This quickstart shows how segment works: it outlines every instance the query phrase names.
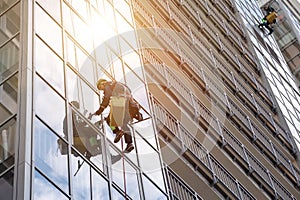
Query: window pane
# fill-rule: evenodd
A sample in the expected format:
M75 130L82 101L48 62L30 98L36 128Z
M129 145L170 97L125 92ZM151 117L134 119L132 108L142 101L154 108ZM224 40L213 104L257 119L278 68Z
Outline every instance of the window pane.
M0 170L0 174L2 173L14 164L15 145L16 125L16 119L11 119L5 124L0 127Z
M76 73L69 68L67 68L67 84L68 98L72 101L78 101L80 105L80 112L84 113L85 110L88 113L94 113L99 107L99 97L84 81L80 79ZM97 117L92 118L96 120Z
M61 14L60 11L60 0L50 0L52 1L46 0L37 0L37 1L48 13L60 23L61 16L59 15Z
M74 9L77 12L85 19L83 20L88 20L88 9L87 9L88 7L87 2L84 0L66 0Z
M142 178L143 186L144 190L144 194L147 200L150 196L151 198L152 199L163 200L167 200L167 197L150 181L147 177L143 175Z
M112 198L110 199L117 200L122 200L127 199L125 197L121 195L119 191L113 187L112 188Z
M63 63L61 59L50 49L37 37L36 38L36 57L35 55L36 60L36 64L35 64L37 72L45 79L56 89L64 96L64 74Z
M73 196L75 200L90 199L91 199L90 173L90 168L88 164L79 156L77 158L74 156L73 155L71 161L72 173L74 174L70 175L73 177L73 188L74 194Z
M65 103L63 99L53 90L40 78L36 75L35 82L35 100L34 98L35 106L35 110L37 115L43 120L55 131L60 135L64 134L63 133L63 120L65 116Z
M79 72L86 80L90 82L91 85L95 85L96 81L95 80L95 64L89 56L84 53L77 47L76 50L77 65L76 67Z
M1 81L6 78L18 69L19 61L19 36L18 36L0 48L0 81Z
M20 4L18 4L16 5L3 15L0 18L1 23L0 28L0 44L4 43L7 40L20 31ZM1 4L5 4L2 0Z
M17 105L18 87L18 74L16 74L2 84L0 86L0 124L10 116L16 113L18 104Z
M12 169L12 170L6 173L2 176L0 178L0 199L7 200L12 200L13 198L13 181L14 177L13 170L15 169Z
M130 31L134 31L132 29L134 28L125 20L121 14L118 13L120 12L115 12L116 16L116 20L117 24L118 33L122 33Z
M131 23L132 23L132 18L129 4L124 0L116 0L118 1L114 1L114 5L115 7L124 17L126 19Z
M92 199L94 199L109 200L109 196L108 183L103 177L94 170L92 170Z
M151 144L153 148L157 149L157 146L155 132L153 128L152 120L150 119L148 119L134 124L135 132L136 130L137 134L135 134L135 139L138 140L143 140L143 138L149 143ZM144 113L143 116L145 116Z
M127 193L131 198L136 200L141 198L140 197L140 196L138 184L138 174L136 170L125 160L123 159L121 155L112 148L110 146L110 152L111 160L112 166L111 164L112 174L112 178L115 183L123 190L125 189L124 186L124 180L127 180L126 181L126 187ZM122 165L125 164L124 166ZM125 175L125 179L124 178Z
M93 48L92 43L92 33L90 30L90 28L77 14L73 12L67 4L63 2L63 24L69 34L71 34L81 46L83 46L88 52L92 52Z
M49 44L49 46L55 50L59 55L62 55L62 32L61 28L57 25L55 21L51 19L49 15L43 11L40 7L36 5L35 13L36 17L35 16L36 22L36 31L39 36L45 41Z
M140 140L136 140L138 152L139 159L142 171L150 178L161 188L165 191L161 164L160 162L160 158L158 154L150 145L145 142L146 141L142 139Z
M36 167L44 173L56 184L60 187L67 193L68 191L68 158L66 154L64 155L58 154L58 137L50 130L39 120L35 118L34 135L34 147L35 163Z
M34 173L34 190L33 188L34 194L33 193L34 198L32 199L37 200L45 199L50 200L60 200L69 199L55 187L38 172L36 170Z

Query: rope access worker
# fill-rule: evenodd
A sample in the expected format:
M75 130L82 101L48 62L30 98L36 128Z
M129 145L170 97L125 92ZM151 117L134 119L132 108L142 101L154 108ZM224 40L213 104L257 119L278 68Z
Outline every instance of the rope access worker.
M114 141L114 144L118 142L125 133L125 143L127 143L125 150L125 152L131 152L134 148L132 141L132 137L131 132L127 124L132 121L134 118L140 121L143 119L142 115L138 112L139 108L135 108L139 104L135 102L132 97L130 89L125 85L119 82L113 81L108 81L104 79L99 79L96 83L98 90L103 90L104 94L100 107L93 115L100 115L110 103L110 112L106 119L107 124L109 125L114 134L116 134Z
M261 22L258 26L260 29L264 26L267 30L268 28L269 33L265 34L267 35L271 35L274 31L273 27L272 26L276 23L276 19L278 16L278 15L272 7L268 6L269 7L265 7L264 10L266 11L266 15L265 16L262 20L262 24Z

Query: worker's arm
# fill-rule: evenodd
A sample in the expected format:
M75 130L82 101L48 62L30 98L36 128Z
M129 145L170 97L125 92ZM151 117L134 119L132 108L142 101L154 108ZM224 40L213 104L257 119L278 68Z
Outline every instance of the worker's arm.
M104 96L101 103L99 109L92 115L100 115L109 104L110 100L110 98L112 94L111 88L108 86L106 86L104 90Z

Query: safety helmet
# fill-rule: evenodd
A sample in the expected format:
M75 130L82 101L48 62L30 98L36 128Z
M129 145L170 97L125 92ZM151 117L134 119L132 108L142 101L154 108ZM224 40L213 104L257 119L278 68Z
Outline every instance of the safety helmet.
M105 79L99 79L96 84L97 87L100 91L100 87L101 85L106 83L108 81Z

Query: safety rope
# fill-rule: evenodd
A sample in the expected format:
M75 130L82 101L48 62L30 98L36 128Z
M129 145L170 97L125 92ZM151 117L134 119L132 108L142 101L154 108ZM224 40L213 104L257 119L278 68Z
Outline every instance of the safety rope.
M125 162L124 153L124 149L123 138L121 138L121 143L122 157L123 172L124 186L125 199L127 199L126 185L126 181L125 166Z

